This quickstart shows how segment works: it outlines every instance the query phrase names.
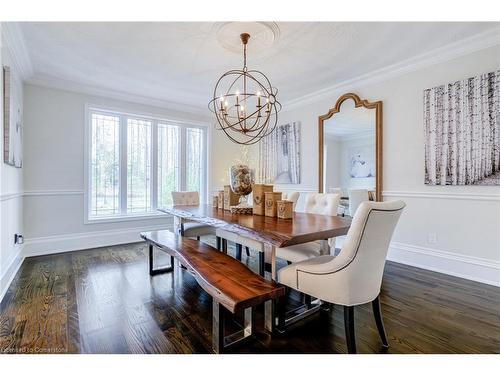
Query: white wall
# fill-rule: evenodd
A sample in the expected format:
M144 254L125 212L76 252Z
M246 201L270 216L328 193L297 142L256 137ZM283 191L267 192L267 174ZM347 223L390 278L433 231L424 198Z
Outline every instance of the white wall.
M132 112L154 114L167 118L197 122L204 121L198 117L164 109L71 92L41 87L27 84L25 88L25 136L24 203L26 242L25 254L29 255L70 250L128 242L139 238L138 233L146 228L164 228L170 225L172 219L158 218L110 223L100 223L84 224L84 145L85 107L86 103L109 108L123 109Z
M23 218L22 214L23 208L22 194L23 188L23 169L15 168L4 163L3 144L3 119L0 127L0 222L0 299L22 261L21 253L22 245L14 245L14 233L23 233ZM23 103L23 89L18 65L13 56L11 41L5 37L5 25L0 25L1 40L0 65L0 69L5 65L11 67L11 83L14 87L14 92L19 103ZM2 120L3 118L3 89L0 89L1 105L0 114ZM0 74L0 87L3 88L3 70Z
M363 99L383 101L383 181L384 199L405 199L407 206L393 238L394 243L390 253L392 259L474 279L500 285L500 186L424 186L424 159L422 98L424 89L484 73L500 68L500 46L496 46L380 82L368 85L359 85L332 91L326 96L308 101L302 107L286 108L280 115L280 123L302 121L302 184L292 187L299 191L318 191L318 137L317 128L318 116L326 113L335 103L338 97L347 92L355 92ZM290 185L276 186L276 190L290 190Z

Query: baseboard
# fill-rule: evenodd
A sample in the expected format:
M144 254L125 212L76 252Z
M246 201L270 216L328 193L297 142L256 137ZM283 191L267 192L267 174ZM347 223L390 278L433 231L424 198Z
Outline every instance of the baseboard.
M22 249L16 255L9 265L4 273L0 277L0 302L1 302L10 285L21 266L24 260Z
M140 232L152 230L170 229L172 224L163 224L160 225L101 231L97 231L82 233L75 233L71 234L50 236L26 239L23 251L23 255L27 257L52 254L93 248L107 246L138 242L143 240L139 237Z
M483 283L500 287L500 262L492 260L464 255L440 250L433 249L396 242L391 242L387 259L391 261L429 270Z

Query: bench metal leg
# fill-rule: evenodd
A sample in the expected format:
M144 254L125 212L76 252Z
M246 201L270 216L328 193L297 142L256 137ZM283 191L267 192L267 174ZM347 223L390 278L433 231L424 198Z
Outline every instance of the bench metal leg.
M269 300L265 302L264 307L265 311L264 312L264 324L265 328L267 331L272 333L274 331L275 323L275 304L274 300Z
M172 255L170 258L170 266L154 269L153 254L153 249L154 249L152 244L150 244L149 247L149 272L150 276L152 276L169 272L172 272L174 269L174 258Z
M212 344L214 352L218 354L223 352L225 348L237 343L251 336L253 332L252 333L253 320L252 307L248 308L244 310L244 323L241 330L227 336L224 336L224 325L226 312L224 307L219 304L216 300L213 300L212 338Z
M213 308L212 331L212 345L213 351L217 354L222 353L224 346L224 307L219 304L216 300L213 300Z

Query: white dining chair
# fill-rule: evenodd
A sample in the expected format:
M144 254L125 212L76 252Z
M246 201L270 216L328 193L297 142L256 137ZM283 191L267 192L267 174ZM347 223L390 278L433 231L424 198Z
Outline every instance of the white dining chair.
M365 201L369 201L368 189L349 189L348 191L349 203L349 215L353 218L358 207L361 203Z
M384 347L388 347L388 342L383 324L379 297L386 258L390 241L400 216L405 206L404 201L375 202L370 201L361 203L354 217L341 251L338 256L326 255L288 265L278 271L278 280L281 284L326 302L344 306L344 320L348 353L356 353L354 322L354 306L371 302L377 327ZM285 313L283 309L283 300L279 309L278 326L283 330L286 325Z
M217 234L215 228L211 226L191 221L179 220L176 216L174 219L174 227L176 232L180 232L181 235L187 237L196 237L199 241L201 236ZM196 191L180 191L174 192L171 193L174 205L199 205L199 193Z
M337 216L337 212L340 199L340 194L320 193L307 193L305 199L304 212L314 214ZM315 257L321 255L321 241L315 241L301 244L280 248L276 248L276 257L285 260L290 263L296 262ZM335 243L334 239L324 239L328 241L329 247L335 249Z
M293 202L293 209L295 210L300 194L299 192L290 192L286 193L283 193L282 196L282 200L290 201Z

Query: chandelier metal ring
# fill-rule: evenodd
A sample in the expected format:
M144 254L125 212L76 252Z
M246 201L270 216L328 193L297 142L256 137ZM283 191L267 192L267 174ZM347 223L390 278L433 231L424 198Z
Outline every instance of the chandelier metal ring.
M272 133L276 127L278 118L277 114L281 109L281 105L277 99L278 89L273 87L265 74L257 70L248 70L246 63L246 48L250 34L244 33L240 35L244 49L244 61L243 68L230 70L223 74L218 80L215 86L212 100L208 103L209 108L215 115L220 129L235 143L249 145L257 143L264 137Z

